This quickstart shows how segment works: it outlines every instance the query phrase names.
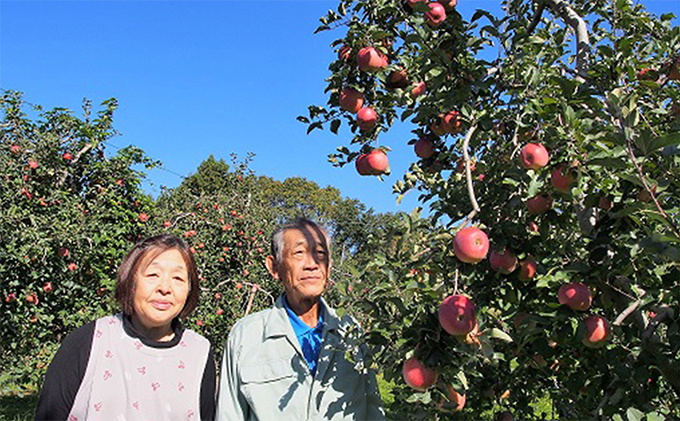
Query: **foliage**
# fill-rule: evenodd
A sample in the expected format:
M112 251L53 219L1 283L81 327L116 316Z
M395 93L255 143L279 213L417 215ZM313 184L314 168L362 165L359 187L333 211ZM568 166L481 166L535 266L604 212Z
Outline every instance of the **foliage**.
M680 417L676 403L680 398L679 267L680 153L679 77L680 28L671 26L671 16L654 17L628 1L503 1L504 16L497 17L480 9L468 18L449 8L445 22L438 26L427 25L428 3L391 0L342 1L322 19L319 29L346 28L346 33L331 46L350 48L349 59L341 55L330 66L328 106L309 106L309 115L297 118L312 130L328 125L335 134L344 120L354 137L329 160L342 167L386 140L396 118L414 123L414 137L434 141L435 156L417 159L394 188L399 195L416 188L432 213L428 221L416 214L406 217L375 250L375 257L358 278L344 304L362 308L368 341L376 348L376 361L387 379L396 383L388 415L395 418L430 419L437 417L478 418L489 411L502 416L508 410L521 420L537 417L530 404L547 392L556 416L567 419ZM472 224L486 231L494 250L510 249L521 261L533 256L538 263L538 275L523 281L516 270L507 276L495 273L486 261L474 265L457 260L451 243L460 228ZM479 333L458 339L442 331L436 313L444 298L458 291L472 297L476 305ZM415 392L401 381L401 362L413 355L440 371L439 384L425 392ZM340 91L348 87L358 90L380 117L374 130L361 131L353 114L338 107ZM613 326L613 338L601 349L586 348L581 342L584 318L592 313L606 317ZM593 306L584 313L559 305L557 292L561 285L576 281L587 284L593 294ZM549 152L549 165L543 168L525 169L519 162L520 151L527 143L541 143ZM358 69L356 55L363 47L374 47L389 58L389 66L371 73ZM464 411L451 415L438 409L447 383L468 396ZM552 208L543 213L530 212L526 201L540 194L551 200ZM575 178L567 189L558 190L551 180L559 169ZM443 117L451 111L459 112L460 124L443 130ZM403 69L410 83L395 88L391 76ZM426 83L427 93L418 97L410 91L420 80Z

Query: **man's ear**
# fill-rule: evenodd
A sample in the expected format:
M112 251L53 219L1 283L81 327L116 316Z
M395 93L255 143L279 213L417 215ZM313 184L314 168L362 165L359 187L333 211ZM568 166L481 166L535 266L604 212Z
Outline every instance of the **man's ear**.
M278 272L276 270L276 266L275 261L273 256L269 255L266 259L265 263L268 271L274 278L278 280L279 278Z

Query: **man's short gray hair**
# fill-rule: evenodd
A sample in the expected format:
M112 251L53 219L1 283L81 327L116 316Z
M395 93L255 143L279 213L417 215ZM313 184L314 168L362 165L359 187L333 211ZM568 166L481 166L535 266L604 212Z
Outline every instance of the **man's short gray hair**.
M330 260L331 252L331 240L327 230L313 221L305 217L301 217L285 223L275 230L271 238L270 246L271 248L271 254L274 258L275 265L279 265L283 261L284 238L285 231L293 229L298 230L304 233L310 230L316 232L320 239L325 240L327 251L327 255Z

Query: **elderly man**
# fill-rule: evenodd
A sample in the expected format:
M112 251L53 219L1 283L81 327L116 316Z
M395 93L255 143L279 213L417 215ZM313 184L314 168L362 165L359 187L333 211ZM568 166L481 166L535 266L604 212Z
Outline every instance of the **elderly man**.
M380 420L384 418L374 373L366 366L366 348L356 341L357 324L346 316L340 319L321 297L325 289L331 265L330 241L325 231L308 219L298 219L282 227L273 234L271 242L271 255L267 257L266 266L273 277L282 283L285 291L272 308L247 316L235 324L227 339L223 357L217 406L217 420L316 420L321 419L344 420Z

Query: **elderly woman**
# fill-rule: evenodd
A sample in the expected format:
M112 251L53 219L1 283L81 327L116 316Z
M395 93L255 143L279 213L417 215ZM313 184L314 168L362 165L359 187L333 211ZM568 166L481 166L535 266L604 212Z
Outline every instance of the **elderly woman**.
M134 419L163 420L167 419L198 420L213 420L216 379L214 359L210 344L204 337L182 326L180 319L188 316L197 305L199 290L196 264L185 243L179 238L169 235L162 235L146 239L135 245L123 260L119 269L115 294L123 313L102 318L79 328L66 337L48 369L38 403L36 413L36 420L66 420L73 421L91 419L111 420Z

